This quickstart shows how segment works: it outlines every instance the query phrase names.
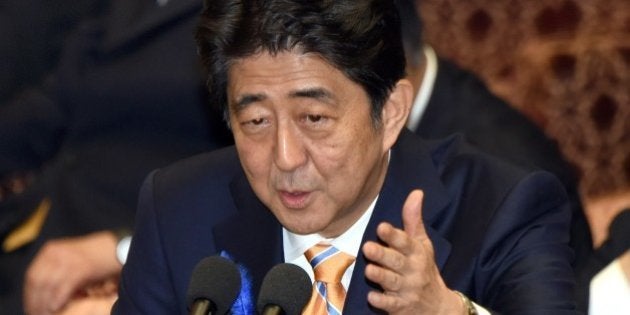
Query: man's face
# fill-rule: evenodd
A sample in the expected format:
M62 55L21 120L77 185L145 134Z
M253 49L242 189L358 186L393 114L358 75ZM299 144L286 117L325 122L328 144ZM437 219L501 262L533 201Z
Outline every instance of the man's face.
M389 147L384 144L384 128L375 128L370 115L370 100L364 90L318 56L284 52L274 56L264 53L238 60L229 70L228 99L231 124L240 160L250 183L258 197L288 230L300 234L319 233L326 237L337 237L353 224L364 212L379 192L387 166L387 152Z

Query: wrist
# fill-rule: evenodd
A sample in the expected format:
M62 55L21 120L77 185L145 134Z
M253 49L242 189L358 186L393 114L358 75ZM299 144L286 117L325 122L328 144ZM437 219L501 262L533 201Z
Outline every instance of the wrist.
M83 247L87 257L97 269L99 274L103 276L107 276L119 273L121 268L121 266L116 257L116 250L118 242L117 234L112 231L105 230L105 231L94 232L82 238Z
M437 308L430 312L432 314L449 315L457 315L468 314L464 312L466 310L465 306L462 302L461 298L457 291L446 288L439 303L437 303Z
M460 314L469 315L478 315L478 313L474 305L469 298L459 291L453 290L453 292L457 294L459 299L462 306L463 311L458 313Z

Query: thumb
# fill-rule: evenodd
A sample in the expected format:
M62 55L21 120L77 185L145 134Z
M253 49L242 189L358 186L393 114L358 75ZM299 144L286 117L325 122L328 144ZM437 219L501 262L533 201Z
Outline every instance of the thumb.
M426 238L426 233L423 222L422 217L422 205L424 194L422 190L416 189L411 192L408 196L404 204L402 212L403 226L404 230L409 236L414 238L419 237Z

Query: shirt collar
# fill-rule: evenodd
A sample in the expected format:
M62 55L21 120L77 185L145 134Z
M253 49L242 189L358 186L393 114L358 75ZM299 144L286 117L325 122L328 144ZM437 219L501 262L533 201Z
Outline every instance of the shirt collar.
M437 74L438 66L437 56L432 47L428 45L424 45L423 52L425 56L425 69L418 93L414 101L413 107L411 109L407 123L408 128L413 131L417 129L423 114L427 106L433 90Z

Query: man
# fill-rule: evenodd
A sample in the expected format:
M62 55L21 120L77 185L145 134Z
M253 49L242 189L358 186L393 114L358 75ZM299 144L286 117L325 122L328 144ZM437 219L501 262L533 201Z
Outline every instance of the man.
M103 15L81 26L64 47L60 64L49 84L40 89L30 90L4 108L0 114L0 177L20 170L33 171L36 175L31 185L21 194L15 195L0 204L0 226L15 228L0 232L4 237L3 248L5 252L0 255L0 309L6 314L47 314L68 309L74 297L82 297L106 279L118 279L121 265L116 258L117 233L132 229L140 184L150 171L179 159L222 146L220 131L224 126L219 113L209 114L202 72L199 67L193 33L202 4L196 0L172 0L167 3L150 0L115 0ZM35 208L36 224L14 223L30 216ZM23 226L29 226L29 233L20 233Z
M208 81L212 102L224 106L236 146L193 158L151 174L142 189L133 243L123 271L115 313L186 313L185 295L193 266L205 256L221 254L239 263L252 290L240 294L237 305L251 301L265 274L275 263L290 262L302 267L316 281L320 281L306 259L313 247L331 245L353 260L338 281L346 291L343 307L326 295L327 301L346 313L363 314L383 311L392 314L472 314L489 310L506 313L573 314L571 256L568 244L569 214L562 185L548 173L527 171L487 156L465 145L458 137L429 143L404 130L413 96L412 84L404 77L405 64L398 17L393 1L251 1L211 1L203 13L198 34L199 51L209 72Z

